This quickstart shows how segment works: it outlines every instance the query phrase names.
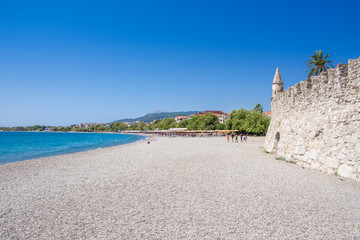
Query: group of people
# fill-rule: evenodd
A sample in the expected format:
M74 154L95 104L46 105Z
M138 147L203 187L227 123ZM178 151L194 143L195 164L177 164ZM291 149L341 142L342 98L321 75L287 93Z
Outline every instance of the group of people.
M235 142L238 142L240 138L241 143L242 142L244 141L245 143L247 140L247 136L248 138L247 134L243 134L231 133L232 134L227 134L227 140L229 143L230 137L231 135L231 139L233 143L234 142L234 138L235 138Z
M186 133L188 132L143 132L146 134L154 134L158 136L169 137L219 137L224 136L227 134L225 133L202 132L195 133L193 132Z

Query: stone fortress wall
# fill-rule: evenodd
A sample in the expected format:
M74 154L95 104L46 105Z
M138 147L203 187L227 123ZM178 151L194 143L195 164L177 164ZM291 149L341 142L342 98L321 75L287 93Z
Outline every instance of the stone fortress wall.
M273 84L273 94L271 104L271 122L267 134L264 146L265 150L290 160L294 160L297 164L331 174L337 174L343 177L360 181L360 57L355 60L349 60L347 64L340 64L336 67L297 84L284 91L280 73L276 72Z

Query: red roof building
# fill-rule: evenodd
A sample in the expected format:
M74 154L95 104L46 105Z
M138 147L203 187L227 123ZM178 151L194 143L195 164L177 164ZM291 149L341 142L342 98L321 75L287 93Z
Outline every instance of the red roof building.
M204 114L208 113L212 113L219 116L219 115L223 115L224 113L221 111L204 111Z
M187 116L177 116L176 118L175 116L175 121L178 122L188 119L190 118Z
M270 117L271 117L271 111L269 111L262 114L265 116Z

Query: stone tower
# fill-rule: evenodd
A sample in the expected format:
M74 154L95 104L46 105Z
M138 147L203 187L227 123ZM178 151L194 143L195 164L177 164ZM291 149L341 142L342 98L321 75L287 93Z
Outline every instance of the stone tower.
M272 96L276 96L274 95L278 92L283 92L283 84L279 69L278 67L277 67L273 81L272 86Z

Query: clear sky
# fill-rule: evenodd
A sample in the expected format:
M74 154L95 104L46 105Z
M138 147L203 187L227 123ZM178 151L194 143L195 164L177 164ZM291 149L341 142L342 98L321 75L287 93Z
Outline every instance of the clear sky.
M320 49L329 54L335 65L360 56L360 22L359 18L360 0L330 1L256 1L196 0L132 1L30 1L0 0L0 126L55 125L67 125L84 122L108 122L127 117L138 117L153 111L221 110L226 112L241 108L252 109L256 103L261 103L266 110L270 110L271 86L276 67L279 67L286 88L306 79L305 62L314 51Z

